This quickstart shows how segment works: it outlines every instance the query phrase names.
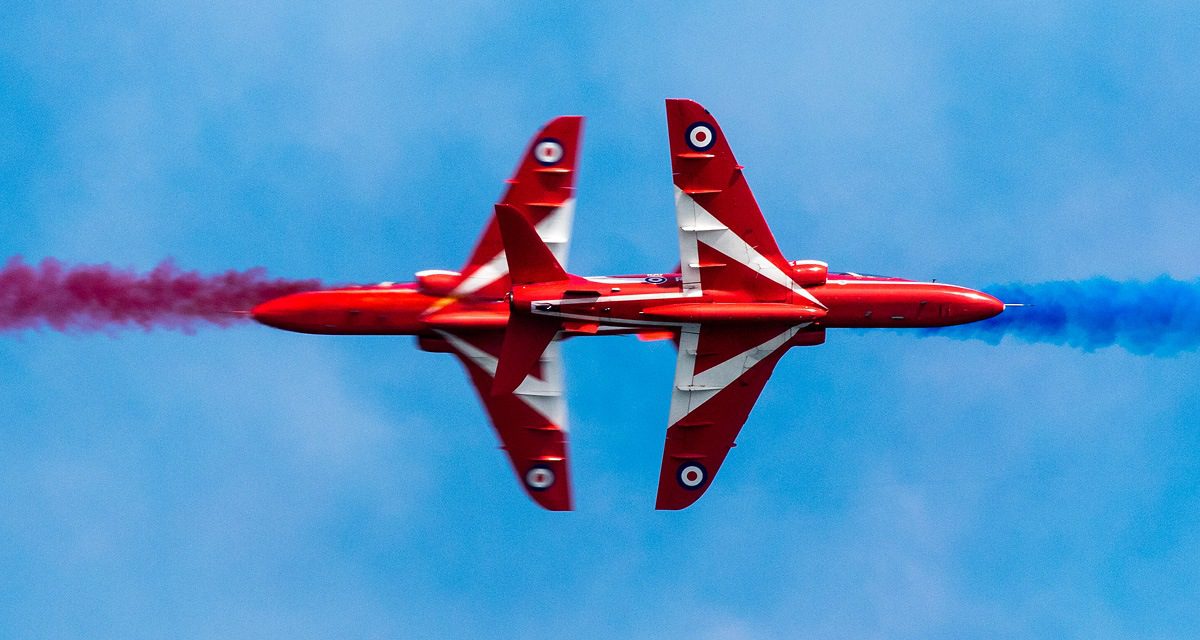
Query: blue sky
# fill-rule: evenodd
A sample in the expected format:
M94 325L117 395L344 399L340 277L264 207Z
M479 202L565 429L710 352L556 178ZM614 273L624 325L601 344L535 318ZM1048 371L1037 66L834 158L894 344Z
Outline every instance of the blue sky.
M652 511L674 359L671 345L622 339L573 340L566 345L577 513L542 513L520 491L456 361L416 350L411 339L296 336L251 325L187 334L126 332L115 337L32 332L0 339L0 637L34 638L615 637L1178 638L1200 633L1200 357L1152 358L1006 341L996 345L892 333L833 333L824 347L794 350L783 360L714 486L694 508L676 514ZM571 269L581 273L661 272L677 262L662 98L694 97L718 116L786 253L847 269L971 285L1084 277L1196 279L1200 210L1200 11L1170 3L995 2L960 8L933 3L705 3L649 10L633 3L596 9L553 3L190 3L46 4L0 8L0 254L149 268L168 255L186 267L212 271L263 265L276 275L346 282L401 280L418 269L459 267L528 137L544 121L563 112L588 115Z

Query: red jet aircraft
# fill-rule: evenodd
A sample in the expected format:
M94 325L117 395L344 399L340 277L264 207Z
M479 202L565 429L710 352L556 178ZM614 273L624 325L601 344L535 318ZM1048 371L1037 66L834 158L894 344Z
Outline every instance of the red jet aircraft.
M393 283L293 294L265 302L251 311L257 321L280 329L317 334L400 334L417 336L420 349L455 354L465 366L518 477L532 499L548 510L571 510L572 502L567 460L566 411L559 340L574 336L633 334L645 339L674 339L678 353L656 504L657 509L683 509L697 500L711 484L777 362L790 347L821 345L827 328L935 327L973 322L1000 314L1005 304L987 294L954 285L828 271L824 261L787 261L777 246L728 143L712 114L689 99L666 102L682 273L583 278L564 271L575 203L574 184L583 118L569 115L552 120L535 136L463 271L421 271L413 283Z

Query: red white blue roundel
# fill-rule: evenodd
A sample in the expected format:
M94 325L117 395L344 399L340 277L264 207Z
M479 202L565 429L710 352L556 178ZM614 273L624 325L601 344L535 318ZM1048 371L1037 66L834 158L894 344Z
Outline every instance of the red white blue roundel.
M682 487L689 490L694 490L699 488L704 484L706 477L706 471L703 465L694 462L682 465L678 471L678 480Z
M538 141L534 148L534 158L541 164L546 166L553 165L562 160L564 154L564 150L561 144L558 140L550 138L545 138Z
M715 131L713 125L703 122L696 122L689 126L686 131L686 141L689 147L696 151L705 151L711 148L715 142Z
M555 480L555 476L552 470L544 466L534 466L529 469L525 475L525 482L532 490L539 491L544 490L552 486Z

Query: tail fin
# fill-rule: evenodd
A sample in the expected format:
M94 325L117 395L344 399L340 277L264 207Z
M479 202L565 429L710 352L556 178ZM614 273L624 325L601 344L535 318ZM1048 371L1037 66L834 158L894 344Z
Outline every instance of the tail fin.
M508 264L509 276L512 285L524 285L548 282L559 282L568 280L568 275L530 221L514 207L506 204L496 204L495 213L503 243L504 253Z
M528 219L514 207L497 203L495 212L509 269L509 277L513 286L566 281L569 277ZM560 328L559 320L534 316L515 311L510 314L492 390L492 395L501 395L513 392L529 375L534 374L541 356Z
M574 187L583 121L581 116L560 116L547 123L530 142L501 200L502 204L515 206L528 213L540 236L560 263L566 262L571 234L574 209ZM506 260L502 252L502 241L497 220L492 217L462 271L462 276L451 295L501 298L509 289Z
M544 378L540 363L544 353L559 331L560 326L559 322L531 315L514 313L510 315L504 336L491 391L492 396L500 396L514 392L530 375L539 378Z

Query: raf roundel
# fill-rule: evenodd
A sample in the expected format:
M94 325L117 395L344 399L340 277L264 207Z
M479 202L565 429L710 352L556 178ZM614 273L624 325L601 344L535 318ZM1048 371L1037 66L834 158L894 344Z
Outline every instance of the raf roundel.
M529 469L525 475L526 484L533 490L538 491L547 489L554 484L555 478L553 471L546 467L542 466L536 466Z
M545 166L553 165L562 160L564 153L563 147L559 141L551 138L546 138L539 141L534 148L534 158L541 164Z
M700 488L704 483L706 476L706 472L703 466L697 463L691 463L681 466L678 472L678 479L680 483L685 489L692 490Z
M706 151L712 147L715 142L715 135L713 126L704 122L696 122L689 126L686 132L686 141L689 147L696 151Z

